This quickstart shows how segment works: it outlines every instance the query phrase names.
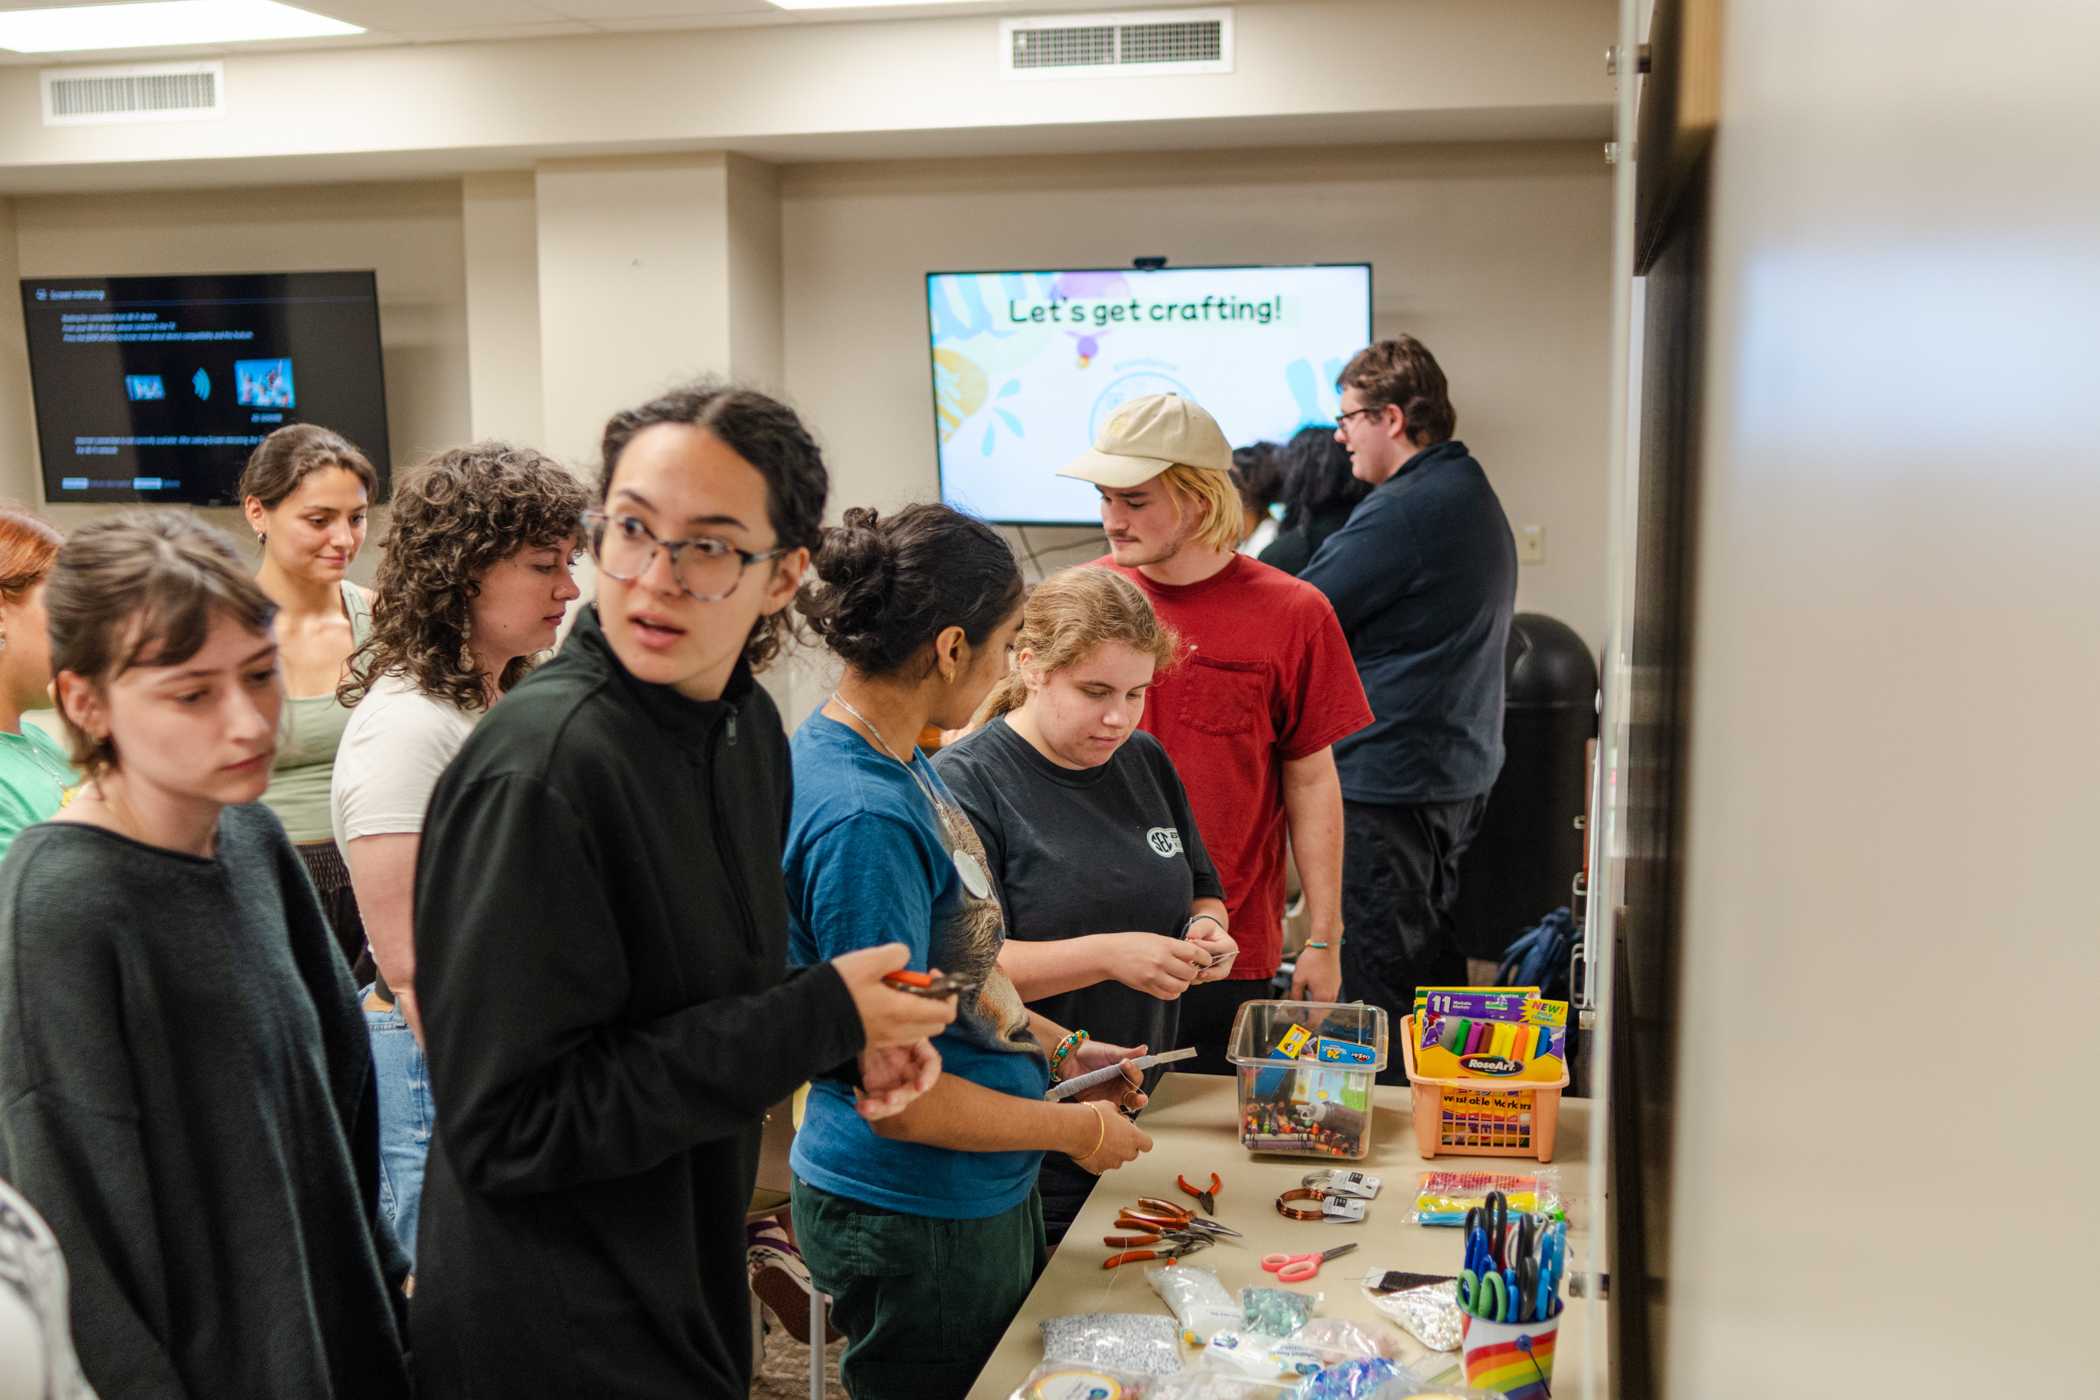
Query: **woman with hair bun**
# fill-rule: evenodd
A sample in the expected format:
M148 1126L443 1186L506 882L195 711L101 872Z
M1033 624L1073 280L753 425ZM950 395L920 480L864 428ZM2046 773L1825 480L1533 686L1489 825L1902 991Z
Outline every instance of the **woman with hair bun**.
M18 509L0 508L0 856L23 828L56 815L78 777L63 749L35 726L22 723L23 713L48 706L52 678L44 596L46 579L63 543L59 531L40 519Z
M369 637L354 657L338 698L353 708L332 770L331 810L334 838L346 860L375 966L375 978L361 994L378 1076L383 1203L403 1246L413 1258L425 1161L433 1119L414 983L412 895L425 811L440 776L483 714L551 647L571 601L581 595L571 573L589 497L580 481L559 464L533 449L486 441L442 452L419 468L395 493Z
M798 600L804 618L846 666L835 694L794 736L794 806L785 865L792 923L791 956L804 962L904 937L915 970L942 970L961 981L955 1023L936 1040L945 1070L931 1090L900 1113L871 1124L855 1114L844 1085L817 1082L792 1151L795 1228L815 1284L834 1299L834 1320L848 1338L840 1374L856 1400L937 1400L967 1391L1046 1262L1043 1210L1034 1185L1044 1151L1061 1151L1091 1174L1123 1165L1151 1147L1149 1137L1117 1111L1145 1103L1132 1070L1071 1103L1043 1100L1052 1080L1141 1054L1030 1012L999 964L1005 927L987 852L954 797L913 741L927 726L961 727L1005 673L1021 617L1022 577L1010 549L988 525L941 505L913 505L887 518L856 508L826 535L813 567L821 583Z

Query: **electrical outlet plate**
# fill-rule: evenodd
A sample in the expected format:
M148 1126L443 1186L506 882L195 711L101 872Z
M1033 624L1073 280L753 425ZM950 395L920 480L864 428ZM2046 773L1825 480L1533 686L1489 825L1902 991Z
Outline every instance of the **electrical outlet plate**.
M1522 565L1542 565L1546 559L1545 539L1543 526L1533 524L1520 527L1517 533L1518 562Z

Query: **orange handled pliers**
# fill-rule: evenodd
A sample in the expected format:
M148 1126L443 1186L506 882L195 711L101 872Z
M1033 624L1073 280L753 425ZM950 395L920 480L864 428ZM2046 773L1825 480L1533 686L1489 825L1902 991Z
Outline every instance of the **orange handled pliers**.
M1205 1213L1212 1216L1216 1214L1215 1197L1222 1192L1222 1181L1218 1174L1212 1172L1208 1189L1199 1189L1177 1174L1177 1186L1185 1193L1197 1200Z

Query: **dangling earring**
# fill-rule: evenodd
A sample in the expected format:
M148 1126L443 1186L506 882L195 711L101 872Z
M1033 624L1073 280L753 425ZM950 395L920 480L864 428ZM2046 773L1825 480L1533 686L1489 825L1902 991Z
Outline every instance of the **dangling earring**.
M479 666L468 644L471 637L471 614L463 620L461 631L461 642L458 659L461 669L470 674L478 674Z
M7 644L7 638L4 632L0 632L0 654L4 654Z
M259 530L256 534L256 542L259 548L266 547L267 533Z

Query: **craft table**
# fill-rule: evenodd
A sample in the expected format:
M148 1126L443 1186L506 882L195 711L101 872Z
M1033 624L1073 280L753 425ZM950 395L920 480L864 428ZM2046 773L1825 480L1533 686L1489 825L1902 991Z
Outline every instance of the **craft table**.
M1102 1244L1119 1209L1143 1194L1193 1204L1176 1187L1177 1172L1200 1184L1215 1170L1224 1178L1217 1218L1246 1236L1196 1253L1189 1262L1212 1268L1228 1290L1277 1283L1260 1269L1260 1256L1273 1252L1303 1253L1355 1240L1360 1248L1324 1265L1317 1279L1294 1287L1325 1294L1317 1316L1349 1318L1377 1335L1397 1339L1399 1360L1412 1362L1430 1354L1366 1298L1360 1284L1367 1273L1392 1269L1455 1275L1463 1242L1458 1229L1418 1227L1409 1221L1418 1175L1429 1168L1523 1173L1540 1165L1525 1159L1452 1156L1425 1161L1416 1150L1407 1088L1386 1086L1375 1090L1372 1152L1362 1162L1251 1155L1238 1143L1235 1080L1229 1076L1168 1073L1138 1120L1155 1145L1135 1162L1103 1176L969 1394L970 1400L1004 1400L1042 1359L1039 1325L1046 1318L1092 1312L1168 1313L1137 1263L1106 1271L1100 1265L1113 1251ZM1361 1225L1288 1221L1274 1210L1275 1198L1311 1171L1327 1167L1354 1168L1383 1177L1383 1190ZM1589 1271L1589 1104L1563 1097L1554 1163L1570 1219L1570 1269ZM1561 1326L1553 1389L1558 1400L1601 1400L1604 1391L1584 1388L1591 1349L1603 1346L1601 1306L1569 1297ZM1198 1351L1184 1347L1184 1362L1193 1362ZM1459 1357L1447 1353L1455 1377Z

